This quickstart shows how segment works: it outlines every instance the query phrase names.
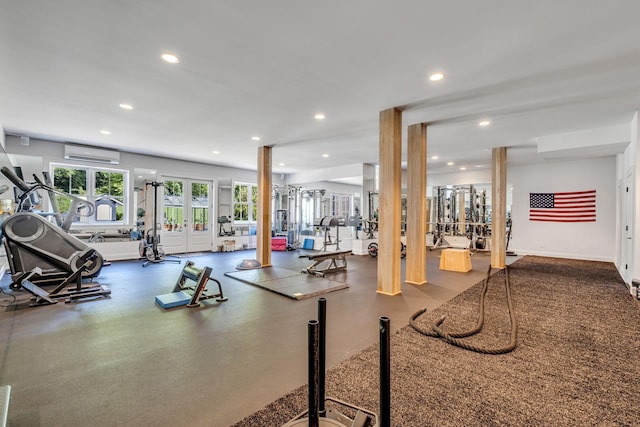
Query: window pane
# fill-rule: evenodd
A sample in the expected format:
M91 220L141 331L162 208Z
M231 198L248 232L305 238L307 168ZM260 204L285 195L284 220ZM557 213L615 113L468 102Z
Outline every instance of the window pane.
M54 188L67 193L77 195L87 195L87 170L83 169L77 169L57 167L54 170Z
M249 193L251 185L247 184L236 184L234 190L234 220L239 221L249 221L249 206L250 202L249 197Z
M252 215L251 220L256 221L257 221L258 216L257 212L258 208L258 190L257 186L252 186Z
M102 195L119 196L123 196L124 192L124 174L120 172L104 171L97 171L95 174L95 195L98 196Z
M63 192L74 195L87 195L87 170L64 167L54 167L53 180L54 188ZM71 206L71 198L58 194L55 196L58 203L59 211L64 214L68 212Z
M209 200L208 196L209 190L209 185L202 183L192 183L191 187L192 199L192 213L193 231L208 231L209 206Z
M182 231L182 227L184 215L183 185L183 181L164 181L165 192L164 197L164 229L168 231Z

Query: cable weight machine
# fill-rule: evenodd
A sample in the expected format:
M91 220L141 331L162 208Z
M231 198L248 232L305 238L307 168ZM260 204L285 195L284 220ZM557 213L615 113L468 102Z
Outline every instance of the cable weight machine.
M152 263L160 263L165 261L177 263L181 263L181 260L171 260L165 259L165 252L159 247L160 239L157 228L158 200L158 187L164 186L164 182L151 181L153 182L146 182L144 187L152 186L154 189L153 214L153 218L152 235L146 234L145 240L141 241L140 248L140 255L147 258L146 259L142 266L146 267Z

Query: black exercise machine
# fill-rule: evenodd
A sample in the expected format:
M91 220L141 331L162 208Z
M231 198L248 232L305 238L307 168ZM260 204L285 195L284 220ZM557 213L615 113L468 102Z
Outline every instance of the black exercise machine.
M185 304L189 307L196 307L200 306L200 301L214 298L219 302L227 301L228 298L224 297L221 284L217 279L211 277L212 272L212 268L207 266L200 268L196 267L192 261L187 261L174 287L172 293L156 296L156 303L164 308L170 308L180 306ZM218 286L218 293L213 294L208 292L206 287L210 280ZM195 284L189 285L189 281Z
M340 251L339 242L340 244L339 232L339 228L346 226L346 222L344 217L340 217L336 216L330 217L326 216L321 218L316 218L314 225L315 227L319 227L324 230L324 234L323 251L327 249L327 246L334 245L336 246L336 251ZM335 226L336 230L336 238L335 242L332 242L330 234L330 228Z
M283 427L300 427L304 426L315 427L335 426L340 427L391 427L390 409L391 395L390 370L390 319L386 317L380 317L379 321L380 353L380 414L353 405L332 397L325 397L326 328L326 302L325 298L318 298L318 320L308 320L308 409L286 423ZM347 408L349 412L355 413L354 418L350 418L337 410L338 407ZM330 406L325 405L330 402Z
M11 289L24 289L34 296L32 305L54 304L57 299L63 298L68 302L75 299L107 296L112 292L104 286L96 285L83 286L83 279L92 278L98 276L103 265L103 258L95 249L91 248L59 227L49 222L34 212L17 212L6 219L2 225L2 238L6 251L12 278ZM44 187L41 183L31 187L9 169L3 166L2 173L22 191L21 200L25 200L35 189ZM52 290L44 290L43 285L57 286Z
M222 237L223 236L229 236L233 235L232 231L226 231L224 225L228 223L232 223L228 216L219 216L217 219L219 226L218 236Z
M154 189L154 197L153 220L152 234L147 233L144 240L141 241L140 246L140 253L141 257L146 257L146 261L141 266L146 267L152 263L160 263L166 261L168 262L181 263L181 260L166 260L164 251L159 247L160 239L157 228L158 195L158 187L165 185L161 182L146 182L147 188L150 184Z
M368 245L367 251L370 256L374 257L374 258L378 256L378 244L377 242L373 242ZM401 243L401 248L400 255L401 253L401 258L406 258L406 246L402 241Z
M74 218L81 216L87 217L93 215L95 208L93 204L82 198L61 191L54 188L50 176L48 172L43 172L44 181L34 174L33 177L35 181L30 184L24 181L21 167L14 167L15 172L6 167L2 167L2 173L17 186L14 188L16 205L16 212L33 212L33 205L39 203L40 198L38 190L43 190L47 192L52 210L52 212L37 212L38 215L46 217L53 216L57 225L67 233L70 229ZM56 195L61 195L71 200L71 204L69 210L63 215L59 210Z

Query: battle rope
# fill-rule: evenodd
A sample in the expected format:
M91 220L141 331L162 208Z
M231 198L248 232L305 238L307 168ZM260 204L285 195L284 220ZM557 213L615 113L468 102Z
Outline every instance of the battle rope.
M464 349L480 353L489 354L504 354L514 350L517 343L517 323L511 297L508 268L505 268L505 290L510 319L511 329L511 339L508 345L504 347L493 349L489 349L471 345L458 339L472 336L480 332L484 326L485 299L491 272L491 266L489 266L480 296L478 321L475 327L469 331L457 333L445 333L440 327L446 318L444 315L435 323L431 326L431 330L425 329L416 324L416 320L428 310L424 308L413 314L410 319L410 324L412 328L421 334L432 337L440 338L453 345Z
M12 298L11 302L7 303L8 304L0 303L0 307L4 307L5 308L9 307L15 303L17 299L15 295L9 294L3 289L0 286L0 295L4 295L8 298Z

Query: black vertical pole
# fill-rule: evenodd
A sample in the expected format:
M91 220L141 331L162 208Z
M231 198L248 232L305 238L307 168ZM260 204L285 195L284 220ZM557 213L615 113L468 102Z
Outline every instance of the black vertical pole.
M318 298L318 311L319 333L319 352L318 383L319 409L319 416L323 417L326 415L325 402L325 386L326 352L326 298Z
M390 364L390 319L386 317L380 317L380 397L380 427L391 427L391 412L390 408L391 404Z
M318 357L318 321L314 320L310 320L308 323L308 379L309 399L308 413L309 427L319 427L318 398L318 366L319 362Z
M154 188L154 198L153 229L153 233L152 248L154 256L154 260L158 261L159 255L158 257L157 238L157 205L158 207L157 198L157 193L159 182L153 182L152 184Z

